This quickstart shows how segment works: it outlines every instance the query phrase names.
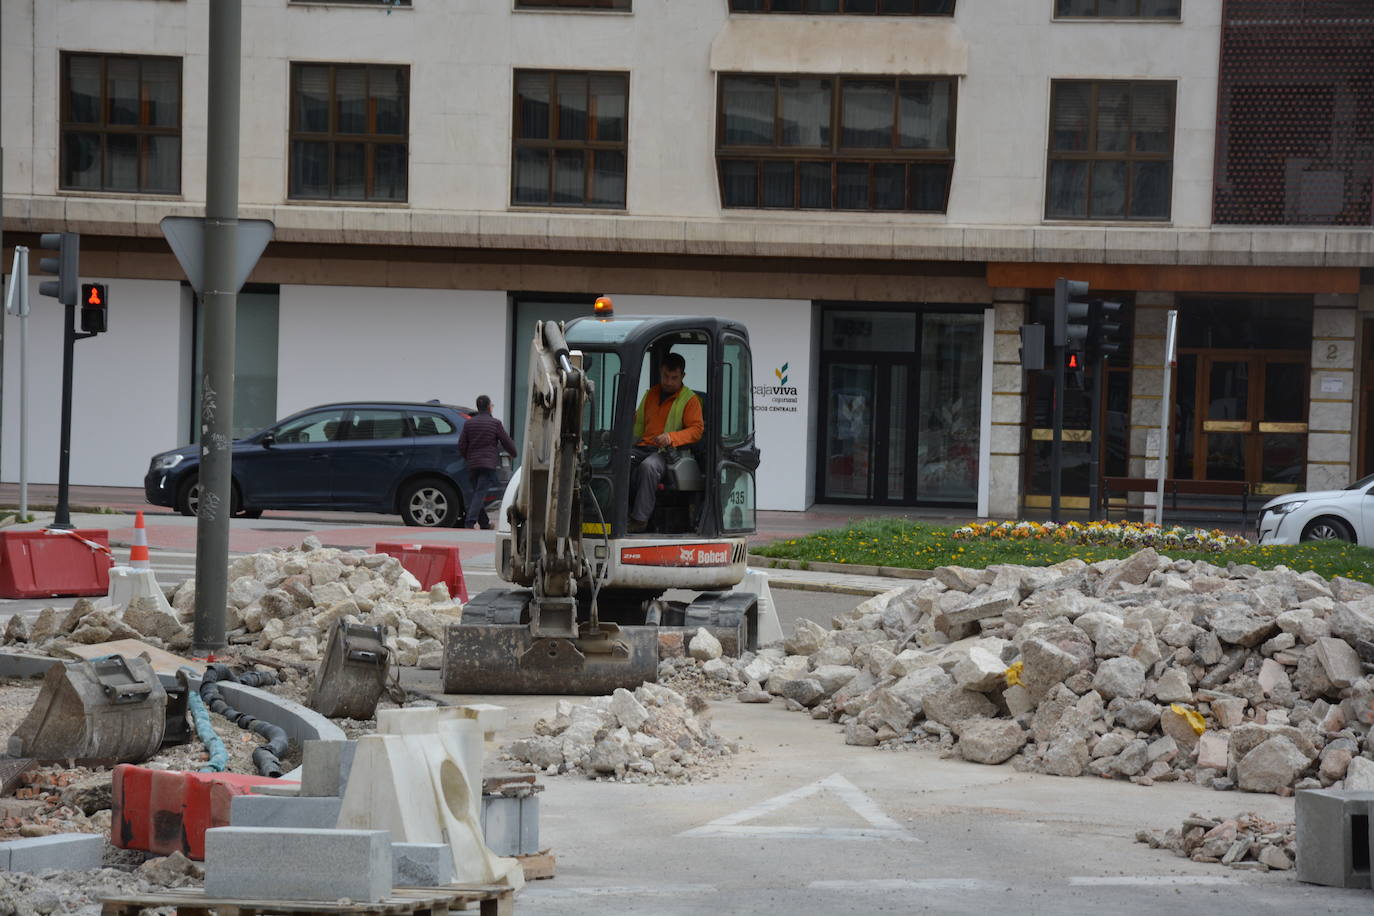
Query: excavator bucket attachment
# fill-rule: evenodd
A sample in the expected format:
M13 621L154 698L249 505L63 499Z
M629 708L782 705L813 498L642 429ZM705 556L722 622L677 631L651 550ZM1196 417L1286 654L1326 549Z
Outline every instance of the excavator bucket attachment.
M147 660L114 655L87 661L53 665L45 675L40 693L28 716L9 739L8 749L11 756L37 758L109 758L134 764L155 755L162 745L166 724L167 693Z
M586 641L557 638L535 638L527 626L504 624L451 624L447 629L442 675L445 694L547 694L602 695L621 687L632 690L643 683L656 681L658 661L658 628L645 626L623 627L602 645L591 646Z
M307 703L311 708L330 718L345 717L360 720L372 719L386 683L390 653L385 644L385 626L372 627L347 623L340 618L331 631L326 650L318 668Z

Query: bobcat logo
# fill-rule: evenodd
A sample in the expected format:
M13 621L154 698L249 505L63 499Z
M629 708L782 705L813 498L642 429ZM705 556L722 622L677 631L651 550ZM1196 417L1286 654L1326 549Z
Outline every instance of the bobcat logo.
M683 548L679 548L679 563L691 564L694 562L695 552L695 547L687 547Z

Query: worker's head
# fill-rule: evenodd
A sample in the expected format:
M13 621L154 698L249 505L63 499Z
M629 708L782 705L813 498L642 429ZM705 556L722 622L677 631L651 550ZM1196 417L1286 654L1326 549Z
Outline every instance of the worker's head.
M492 404L490 397L484 394L477 397L476 402L476 407L478 412L482 413L489 412Z
M685 360L681 355L670 351L664 358L660 366L660 384L662 392L670 395L675 394L682 388L686 365Z

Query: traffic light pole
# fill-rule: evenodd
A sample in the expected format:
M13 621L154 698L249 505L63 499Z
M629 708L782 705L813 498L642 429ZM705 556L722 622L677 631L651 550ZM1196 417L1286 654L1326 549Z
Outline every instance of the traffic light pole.
M202 454L196 552L196 604L192 649L207 654L226 646L227 571L232 493L231 467L234 396L237 234L240 131L241 42L241 0L210 0L209 34L207 190L204 235L204 290L201 298L205 323L202 345L201 404L198 418Z
M1064 400L1066 381L1066 372L1067 346L1056 341L1054 349L1055 356L1054 375L1051 468L1051 522L1060 523L1062 479L1062 451Z
M74 528L70 520L69 481L71 442L71 418L75 341L96 335L77 332L75 328L76 307L68 303L64 308L64 329L63 370L61 403L58 493L53 522L48 526L53 529L70 530Z
M1094 360L1091 405L1091 430L1089 468L1089 521L1095 521L1102 518L1102 503L1100 481L1100 457L1102 444L1101 421L1101 414L1106 373L1106 359L1100 356Z

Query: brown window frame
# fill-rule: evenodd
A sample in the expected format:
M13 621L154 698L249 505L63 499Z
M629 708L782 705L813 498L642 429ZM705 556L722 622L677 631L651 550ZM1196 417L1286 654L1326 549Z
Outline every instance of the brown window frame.
M519 68L512 72L512 142L510 199L512 207L608 210L623 210L627 208L628 190L628 151L630 87L630 73L626 71ZM620 141L609 141L589 137L585 139L558 139L560 110L558 102L558 80L563 77L591 78L596 77L612 77L622 81L624 89L624 113ZM517 155L521 148L545 150L553 152L573 150L584 152L582 203L554 202L556 156L549 155L548 199L541 202L517 200ZM548 77L549 98L548 137L523 138L519 84L521 76L543 75ZM595 167L595 154L599 152L619 152L625 161L625 199L618 204L591 201ZM597 118L594 98L588 89L586 117L589 135L595 133Z
M60 57L59 162L59 190L107 193L177 195L181 194L184 114L184 67L182 58L168 55L148 55L116 54L62 51ZM142 123L147 115L147 101L142 73L142 65L144 61L175 62L177 70L176 126L159 126ZM108 64L113 60L136 60L140 64L139 91L140 125L113 124L109 122L110 98ZM100 117L98 122L77 122L72 119L70 63L81 58L99 59L101 72ZM95 134L100 136L100 186L94 189L68 182L68 134ZM138 165L139 177L137 190L110 186L107 174L107 143L110 136L135 136L139 143ZM179 148L175 188L146 188L147 174L146 137L167 136L178 138Z
M717 82L716 159L720 202L723 209L784 210L897 213L947 213L956 155L958 78L953 76L800 74L730 73L721 73ZM848 82L875 82L891 80L893 87L892 145L887 149L842 146L844 85ZM828 148L782 144L781 81L792 80L829 80L831 84L830 139ZM725 144L725 87L731 78L774 80L773 144L769 145ZM936 149L903 148L899 146L901 83L943 83L949 86L948 146ZM726 203L724 161L757 160L755 206ZM912 166L935 165L946 168L945 190L938 208L916 208L912 206ZM794 162L793 206L787 207L763 205L763 166L769 162ZM801 165L827 163L831 169L831 207L801 207ZM873 178L875 166L899 164L907 167L904 188L905 206L898 208L876 207L877 187ZM839 166L863 164L869 167L868 207L861 208L839 207Z
M833 10L801 9L775 9L774 5L788 0L728 0L730 13L749 14L819 15L913 16L930 17L953 17L957 0L832 0L838 8ZM888 10L888 2L912 5L912 10ZM949 9L936 12L922 11L921 7L936 4L943 6L947 4ZM848 8L855 3L871 3L874 8L870 10ZM790 0L801 6L808 6L817 0Z
M1140 12L1141 5L1147 0L1134 0L1135 13L1102 13L1100 9L1102 0L1091 0L1094 6L1094 12L1088 13L1071 13L1061 12L1061 6L1066 0L1054 0L1054 9L1053 18L1060 20L1127 19L1138 19L1146 21L1165 22L1174 22L1181 21L1181 10L1183 0L1178 0L1179 11L1172 15L1147 15Z
M548 10L582 10L628 12L632 10L632 0L516 0L515 9Z
M1178 87L1177 80L1057 79L1051 81L1047 146L1044 219L1055 221L1115 221L1139 223L1166 223L1172 218L1172 193L1175 179L1174 168L1176 147ZM1110 85L1134 88L1138 86L1168 86L1171 90L1169 121L1169 149L1164 152L1141 152L1134 149L1136 132L1131 121L1127 123L1128 149L1123 151L1096 151L1098 125L1099 97L1102 87ZM1054 141L1057 89L1070 85L1087 85L1092 89L1088 118L1086 148L1081 150L1055 150ZM1170 166L1168 200L1164 215L1139 217L1130 215L1134 192L1131 164L1166 161ZM1053 164L1057 161L1087 161L1089 165L1085 194L1086 202L1086 215L1052 215L1051 208L1053 197ZM1117 215L1096 215L1092 213L1093 193L1093 171L1091 164L1098 162L1124 162L1128 168L1123 214Z
M289 115L287 145L287 196L289 200L323 200L359 203L406 203L409 199L409 172L411 67L407 64L368 64L315 61L291 61L289 72ZM302 68L328 67L329 71L329 129L322 132L299 130L299 102L298 77ZM368 90L374 71L402 71L405 83L403 95L404 121L402 132L395 134L380 134L376 132L376 110ZM367 105L367 131L363 133L340 133L337 129L337 78L339 70L360 70L365 74L364 95ZM326 143L330 150L328 173L329 194L323 196L301 193L292 187L295 169L295 146L297 142ZM345 197L337 194L334 153L336 146L343 143L364 145L366 149L364 171L364 192L362 197ZM375 196L376 162L376 146L401 145L405 150L405 193L400 198Z

